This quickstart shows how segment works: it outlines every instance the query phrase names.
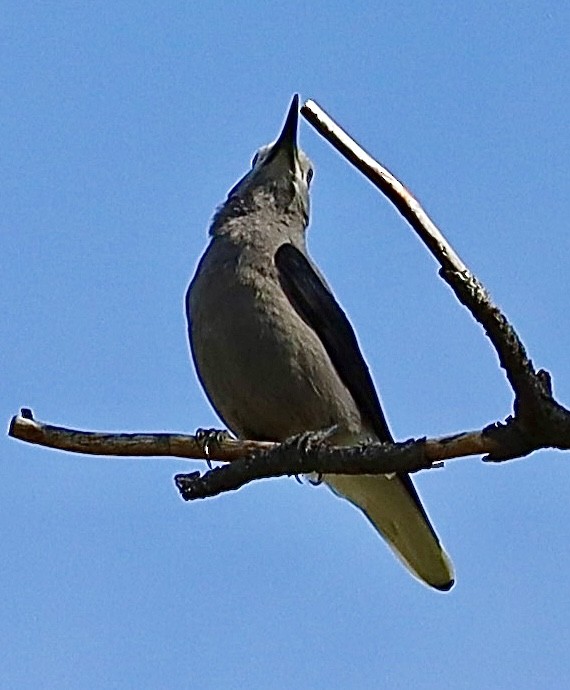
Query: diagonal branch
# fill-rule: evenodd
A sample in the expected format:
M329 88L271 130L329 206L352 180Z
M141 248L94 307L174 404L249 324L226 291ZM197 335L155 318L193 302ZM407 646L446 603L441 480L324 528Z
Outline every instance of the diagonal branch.
M373 158L353 139L314 101L310 100L303 105L301 112L310 124L375 186L385 195L408 222L441 266L440 275L449 285L460 301L483 327L498 355L501 364L513 389L517 403L534 409L537 399L551 398L547 378L544 373L537 374L518 335L505 316L491 300L490 296L476 276L471 272L409 190L391 173Z

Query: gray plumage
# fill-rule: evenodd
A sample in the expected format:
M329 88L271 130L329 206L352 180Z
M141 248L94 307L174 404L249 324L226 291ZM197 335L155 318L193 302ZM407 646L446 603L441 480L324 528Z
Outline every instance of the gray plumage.
M298 99L295 95L278 141L259 150L253 160L251 170L230 192L224 205L217 211L210 229L211 241L201 259L187 293L186 300L190 346L198 376L211 403L228 428L241 438L281 441L300 432L338 426L337 441L392 440L374 385L349 321L307 253L305 233L309 218L309 185L313 174L310 161L297 145ZM423 581L439 590L448 590L454 583L452 565L441 545L408 475L398 474L387 476L361 476L327 475L323 478L333 491L358 507L412 572Z

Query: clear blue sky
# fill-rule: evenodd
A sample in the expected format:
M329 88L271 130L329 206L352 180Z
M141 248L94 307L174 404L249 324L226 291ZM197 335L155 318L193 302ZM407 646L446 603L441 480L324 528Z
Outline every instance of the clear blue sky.
M537 366L551 370L559 400L570 403L569 76L570 5L549 2L487 3L375 2L352 3L242 2L11 3L2 9L0 196L2 338L0 416L5 422L24 405L43 420L92 430L186 430L219 424L198 386L188 355L182 303L186 286L206 242L209 219L231 185L245 172L255 148L275 138L293 92L315 99L410 187L518 328ZM410 578L356 511L327 492L284 479L264 482L217 499L187 505L179 499L171 477L196 465L173 459L112 459L72 456L3 439L1 445L0 686L8 688L559 688L570 683L570 457L551 451L497 467L463 459L416 478L420 491L457 568L457 586L447 596L429 590ZM355 326L397 438L474 429L509 414L513 396L482 333L436 275L436 265L389 204L303 122L301 143L316 164L309 246Z

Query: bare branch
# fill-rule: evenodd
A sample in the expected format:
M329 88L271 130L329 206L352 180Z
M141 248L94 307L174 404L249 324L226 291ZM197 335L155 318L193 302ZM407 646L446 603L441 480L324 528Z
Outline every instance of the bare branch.
M174 478L184 500L209 497L239 488L256 479L303 474L380 474L398 472L413 472L440 467L443 461L461 457L487 455L488 459L499 461L521 457L542 446L530 440L515 419L509 419L506 424L494 424L484 429L431 439L424 438L392 444L373 443L351 447L332 447L320 442L318 433L309 433L290 439L283 444L221 438L212 445L207 456L201 439L189 435L162 433L104 433L70 429L42 423L34 419L31 410L25 409L11 420L9 435L16 439L60 450L85 454L129 457L158 456L202 460L215 460L232 463L212 470L201 476L199 472L178 475ZM570 432L567 428L565 440L558 447L570 448Z
M240 488L251 481L288 475L313 474L323 475L330 474L391 474L395 472L413 473L422 470L443 467L443 461L462 457L484 455L484 461L499 462L520 458L545 446L531 437L516 419L510 418L505 424L493 424L479 431L466 432L433 439L412 439L398 443L377 443L348 447L331 447L319 442L319 434L303 434L265 451L236 460L229 465L218 467L202 475L198 472L175 475L175 481L183 499L188 500L211 497ZM570 424L566 424L563 437L558 439L562 444L555 447L570 449Z
M529 407L529 417L534 413L538 398L550 398L550 392L543 373L537 374L520 339L512 326L491 299L484 287L461 259L409 190L391 173L373 158L313 101L309 99L300 111L312 126L390 200L415 231L441 266L440 274L452 289L462 304L467 307L474 317L482 326L498 354L499 360L515 393L517 404Z
M498 422L483 429L432 439L420 439L392 444L376 443L353 447L328 447L318 432L310 432L280 444L217 437L206 453L204 441L196 436L163 433L149 434L99 433L75 430L45 424L34 420L30 410L24 409L11 421L9 435L20 440L62 450L85 454L123 456L163 456L202 460L217 460L230 463L206 472L177 475L175 481L184 500L203 498L239 488L256 479L299 474L384 474L396 472L410 472L437 467L444 461L459 457L484 455L484 460L498 462L524 456L541 448L570 449L570 413L553 398L550 377L547 372L535 370L519 337L478 280L469 270L412 195L393 175L373 159L311 100L302 107L302 113L315 128L389 198L424 242L441 266L440 274L484 329L495 349L515 394L514 415L502 423Z
M26 442L64 451L82 454L131 457L138 456L158 456L205 460L215 459L221 461L228 462L252 453L273 448L276 443L242 440L226 439L222 442L216 442L215 447L211 447L209 455L205 452L203 443L194 436L181 434L159 433L107 433L77 430L51 425L35 420L30 408L23 408L20 414L12 418L8 432L11 437Z
M122 433L86 431L52 425L36 420L30 408L23 408L20 414L13 417L7 434L18 440L54 449L81 454L122 457L172 457L210 461L231 462L265 453L267 457L283 445L299 449L297 444L290 441L283 444L278 443L227 438L217 440L206 455L202 441L193 435L166 433ZM354 447L336 447L320 445L317 454L310 447L303 450L311 464L302 465L301 469L289 462L292 454L288 451L274 454L288 460L279 468L262 470L270 473L259 476L271 477L313 472L330 473L338 472L339 463L346 463L347 457L356 458L365 464L359 466L357 461L352 468L342 467L342 471L349 474L370 473L387 473L397 471L416 471L420 468L401 460L397 452L389 453L390 448L397 451L403 445L409 447L411 443L422 444L422 469L444 461L467 456L506 453L506 434L496 439L496 425L481 430L461 433L430 439L409 440L401 444L371 444ZM518 455L519 447L514 452L512 437L507 442L511 451ZM308 462L297 458L294 462Z

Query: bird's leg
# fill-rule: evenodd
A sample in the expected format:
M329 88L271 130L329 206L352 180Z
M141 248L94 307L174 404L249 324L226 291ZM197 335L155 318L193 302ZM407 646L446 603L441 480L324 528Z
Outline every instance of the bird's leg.
M335 435L339 430L339 426L335 425L324 429L309 431L305 432L296 437L296 442L299 453L304 454L311 449L316 449L328 443ZM318 486L323 482L322 473L315 473L311 475L307 475L307 481L313 486ZM295 475L295 479L302 485L299 475Z
M194 433L197 443L201 445L203 452L206 457L206 461L209 469L212 469L211 457L211 450L212 446L218 445L222 442L231 438L231 434L226 430L211 428L198 428Z

